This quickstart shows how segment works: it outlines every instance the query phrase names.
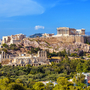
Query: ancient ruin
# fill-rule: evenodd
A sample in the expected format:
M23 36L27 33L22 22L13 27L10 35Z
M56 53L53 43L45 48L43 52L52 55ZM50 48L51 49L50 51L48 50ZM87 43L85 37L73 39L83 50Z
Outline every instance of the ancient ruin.
M57 29L57 35L65 36L74 35L85 35L85 29L77 29L65 27L60 27L58 28Z
M2 44L6 43L10 45L11 44L17 44L18 43L26 37L24 34L18 34L14 35L8 36L3 36L2 40Z
M22 54L16 57L10 57L10 55L9 55L4 52L1 53L0 58L0 63L2 63L2 65L6 65L15 66L27 66L25 65L29 64L33 66L37 66L42 65L49 64L49 60L47 58L47 52L45 51L38 51L38 54L36 55L30 54L32 55L26 56L26 54ZM6 61L7 63L5 63ZM8 61L9 62L7 62L7 61Z

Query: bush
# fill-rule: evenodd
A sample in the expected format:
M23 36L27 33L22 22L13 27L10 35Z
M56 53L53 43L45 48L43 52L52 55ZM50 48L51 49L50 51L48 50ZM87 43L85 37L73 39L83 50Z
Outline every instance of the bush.
M90 56L86 56L89 58L90 58Z
M77 57L77 53L71 53L72 58L73 57Z
M10 47L11 50L18 50L19 48L15 45L17 44L11 44Z
M6 53L8 52L7 49L3 48L2 50Z
M6 48L10 47L6 44L1 45Z

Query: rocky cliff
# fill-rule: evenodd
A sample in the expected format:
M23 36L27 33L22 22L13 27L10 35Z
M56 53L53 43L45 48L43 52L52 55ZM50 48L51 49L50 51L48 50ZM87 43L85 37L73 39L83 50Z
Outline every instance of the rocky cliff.
M55 51L56 52L61 51L65 49L66 49L67 52L68 50L72 53L78 50L79 51L84 50L82 51L89 52L90 52L90 45L86 44L87 40L90 44L90 37L86 36L62 36L60 37L55 37L41 38L25 38L23 41L24 46L32 46L38 48L36 47L40 47L42 49L49 49L51 53L52 52Z

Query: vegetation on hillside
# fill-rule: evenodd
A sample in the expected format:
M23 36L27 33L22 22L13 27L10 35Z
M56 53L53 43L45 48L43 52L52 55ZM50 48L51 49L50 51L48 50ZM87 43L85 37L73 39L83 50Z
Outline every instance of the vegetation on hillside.
M90 60L80 60L82 59L76 60L69 60L68 56L64 56L66 57L63 60L58 63L53 63L52 61L51 65L46 65L35 67L28 65L24 67L16 66L17 67L7 66L1 66L1 63L0 66L0 90L21 90L20 88L22 88L22 90L82 90L85 88L84 90L88 90L89 90L89 86L88 88L85 87L86 85L84 83L82 74L80 77L82 77L80 81L80 83L77 77L75 80L75 75L77 75L77 73L86 72L90 72ZM57 81L58 84L55 86L54 87L52 83L49 83L49 85L44 85L44 84L40 82L42 81ZM76 86L77 87L73 86L73 83L68 82L69 79L73 78L74 78L74 82L78 85Z

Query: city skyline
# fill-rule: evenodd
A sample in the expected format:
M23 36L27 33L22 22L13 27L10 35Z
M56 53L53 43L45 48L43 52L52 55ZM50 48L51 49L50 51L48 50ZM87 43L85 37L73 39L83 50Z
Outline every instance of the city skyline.
M0 33L0 37L1 39L3 35L4 36L15 34L22 33L28 36L37 33L57 33L56 29L58 28L56 27L68 27L78 29L85 28L86 30L86 32L90 32L90 28L89 26L90 20L89 15L90 17L90 7L89 5L90 1L88 0L54 0L21 0L15 1L17 0L3 0L5 1L0 0Z

